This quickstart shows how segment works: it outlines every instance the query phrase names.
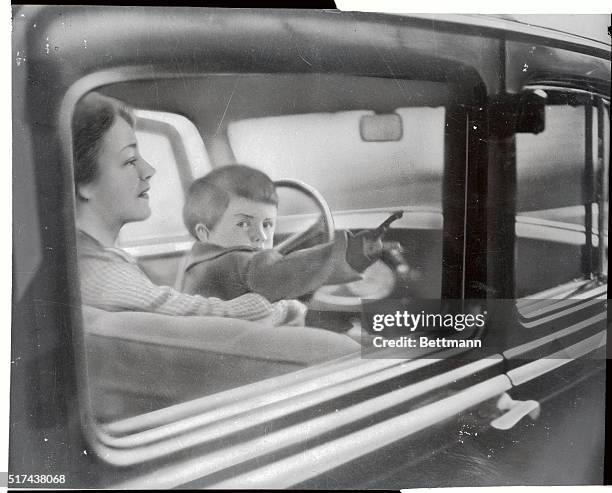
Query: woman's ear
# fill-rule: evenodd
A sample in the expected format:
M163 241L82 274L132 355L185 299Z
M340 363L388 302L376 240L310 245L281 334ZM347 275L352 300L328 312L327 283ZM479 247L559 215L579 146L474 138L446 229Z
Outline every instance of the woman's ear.
M89 184L82 184L76 186L76 197L81 200L85 201L89 201L91 198L92 194L92 190Z
M210 233L209 229L203 224L199 223L195 226L194 231L195 229L196 236L199 241L204 243L207 242L209 237Z

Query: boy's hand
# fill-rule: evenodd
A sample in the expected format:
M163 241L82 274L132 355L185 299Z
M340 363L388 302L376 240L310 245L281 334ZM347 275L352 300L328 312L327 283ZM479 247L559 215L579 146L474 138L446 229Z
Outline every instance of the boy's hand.
M359 238L362 234L362 246L364 255L371 259L377 259L381 256L383 248L383 244L381 236L376 235L369 231L363 231L359 233L354 237Z
M383 246L381 237L368 230L364 230L353 236L349 236L348 241L346 258L348 263L357 271L362 272L370 265L382 255Z

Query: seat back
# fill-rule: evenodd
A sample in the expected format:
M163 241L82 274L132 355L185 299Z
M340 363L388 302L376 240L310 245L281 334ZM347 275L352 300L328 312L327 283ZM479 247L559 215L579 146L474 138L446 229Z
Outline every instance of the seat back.
M172 316L138 312L107 312L89 307L83 308L89 384L94 412L100 420L107 421L127 417L282 374L358 351L360 345L345 335L308 327L273 327L253 322L226 318L191 316Z

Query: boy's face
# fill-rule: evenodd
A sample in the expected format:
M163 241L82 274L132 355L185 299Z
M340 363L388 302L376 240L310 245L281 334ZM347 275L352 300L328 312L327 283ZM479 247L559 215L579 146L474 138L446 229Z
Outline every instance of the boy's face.
M224 213L212 230L208 230L205 240L198 235L200 241L206 241L225 247L248 246L259 249L268 249L273 247L273 238L277 215L277 205L257 202L241 197L232 197Z

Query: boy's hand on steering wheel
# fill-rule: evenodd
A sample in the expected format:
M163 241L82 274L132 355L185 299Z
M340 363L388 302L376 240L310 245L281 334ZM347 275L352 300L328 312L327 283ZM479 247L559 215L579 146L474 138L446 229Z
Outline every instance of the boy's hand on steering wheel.
M353 235L349 235L347 247L346 259L350 266L359 272L362 272L381 256L383 246L381 238L370 231L365 230Z
M382 238L393 222L403 217L403 211L397 211L392 214L381 224L374 231L366 230L362 231L353 236L349 234L348 240L346 260L356 270L360 272L364 270L375 261L381 257L383 250L383 245Z
M365 256L371 259L376 259L380 258L383 248L382 237L377 235L369 231L363 231L354 236L357 238L362 237L362 246L363 252Z

